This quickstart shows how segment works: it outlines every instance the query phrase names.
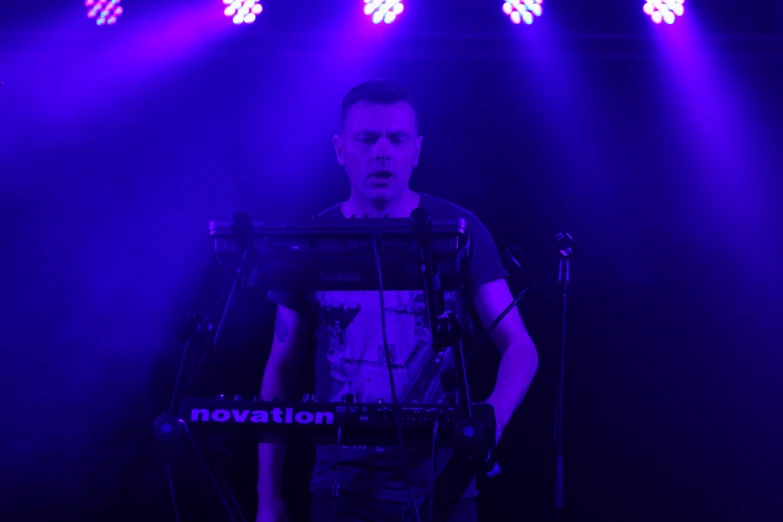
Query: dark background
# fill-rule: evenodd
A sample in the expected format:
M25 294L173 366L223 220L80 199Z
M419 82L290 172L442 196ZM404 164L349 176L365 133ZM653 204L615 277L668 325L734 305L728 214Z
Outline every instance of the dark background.
M182 312L211 312L225 276L210 255L206 223L243 209L259 216L308 216L348 196L348 186L330 148L343 93L364 79L389 76L406 84L419 104L424 149L413 187L467 206L483 220L501 248L517 244L526 255L539 285L520 306L542 360L537 377L500 447L502 474L480 495L484 520L550 520L553 501L553 413L559 349L559 291L551 240L558 230L571 232L580 245L573 263L567 355L565 424L566 500L568 520L772 520L779 517L781 414L781 223L783 112L783 7L780 2L686 2L686 15L672 26L654 26L641 11L642 2L547 1L544 16L529 27L512 26L496 2L408 1L401 17L388 27L374 27L361 13L361 2L268 2L255 25L236 28L222 15L220 1L129 1L117 26L96 28L80 2L4 3L0 12L0 169L2 177L3 370L2 487L3 520L174 520L163 460L151 437L151 421L167 408L182 348L175 334ZM222 350L210 359L192 394L256 394L270 337L272 309L259 290L244 293ZM211 497L192 458L185 456L172 466L182 520L213 519ZM255 454L252 446L233 445L228 473L249 518L254 516ZM291 447L289 498L294 515L306 513L310 447L301 440ZM498 358L489 349L472 362L477 394L489 392Z

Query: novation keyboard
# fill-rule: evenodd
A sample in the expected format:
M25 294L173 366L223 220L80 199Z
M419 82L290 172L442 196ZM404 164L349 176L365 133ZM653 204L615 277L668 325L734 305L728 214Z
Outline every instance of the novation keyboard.
M252 246L253 267L259 285L266 290L279 291L375 290L379 287L375 251L376 243L379 254L384 286L386 290L407 290L421 288L419 250L413 237L411 220L403 218L321 219L254 222L250 223L249 241ZM467 255L468 237L467 225L464 219L433 221L431 235L433 258L438 268L441 286L444 290L456 290L464 284L460 271L460 260ZM239 248L234 226L229 222L210 221L209 232L215 254L227 262L238 253Z
M381 401L374 403L356 403L352 395L344 395L341 402L321 402L317 396L305 395L302 401L295 402L247 400L237 396L233 400L219 396L214 399L187 398L180 407L180 418L190 432L234 439L250 438L259 442L285 442L290 435L302 435L318 444L393 446L397 444L395 414L399 420L405 442L431 444L437 423L437 446L442 447L473 447L480 444L490 448L494 447L496 423L492 406L485 403L472 403L472 419L466 419L458 406L447 404L400 404L396 406Z

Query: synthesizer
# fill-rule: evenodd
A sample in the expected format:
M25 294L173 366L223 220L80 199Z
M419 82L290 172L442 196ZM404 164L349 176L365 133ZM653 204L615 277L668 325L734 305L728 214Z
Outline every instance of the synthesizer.
M394 218L363 218L359 219L326 220L321 219L250 222L247 240L251 246L253 270L262 289L277 291L374 290L378 288L378 277L375 250L379 255L384 288L388 290L407 290L419 288L421 284L419 251L413 236L410 219ZM468 254L469 235L465 219L432 222L432 246L433 262L437 265L443 290L457 290L463 283L463 260ZM209 233L215 255L227 264L239 252L239 241L231 222L210 221Z
M302 436L319 444L393 446L397 444L397 422L401 426L404 443L431 443L435 435L437 447L473 447L479 445L494 447L496 423L492 406L485 403L472 403L472 418L466 418L459 406L450 404L392 404L381 401L370 403L355 402L354 395L347 394L338 402L321 402L317 396L305 395L300 402L249 400L238 396L231 399L221 396L212 399L190 398L184 400L179 410L179 416L189 432L235 439L252 439L259 442L285 442L291 435Z

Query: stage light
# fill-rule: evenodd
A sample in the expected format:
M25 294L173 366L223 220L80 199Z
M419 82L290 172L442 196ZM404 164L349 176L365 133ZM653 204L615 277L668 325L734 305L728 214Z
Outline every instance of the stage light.
M404 7L401 0L365 0L364 14L371 15L373 23L378 24L383 21L388 24L393 22L403 11Z
M646 14L650 16L653 22L657 24L664 22L668 24L673 24L677 16L682 16L684 13L684 0L646 0L643 10Z
M87 14L88 18L95 19L98 26L108 25L112 25L116 23L119 17L124 11L123 7L119 5L121 0L85 0L85 4L89 9Z
M506 0L502 7L504 13L508 15L513 23L518 24L523 22L529 25L533 23L535 16L542 16L542 6L543 0Z
M262 12L263 8L259 1L260 0L223 0L223 2L226 6L223 13L228 17L232 18L233 22L238 25L243 23L248 24L253 23L256 19L258 15Z

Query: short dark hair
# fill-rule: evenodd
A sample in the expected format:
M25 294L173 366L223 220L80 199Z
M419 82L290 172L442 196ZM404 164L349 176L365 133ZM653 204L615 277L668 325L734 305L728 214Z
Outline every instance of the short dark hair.
M377 79L364 82L352 88L344 97L342 102L341 117L341 124L344 125L347 114L352 107L360 103L367 103L381 105L390 105L401 102L408 103L414 111L415 117L415 125L418 133L418 112L415 103L406 88L397 82L385 79Z

